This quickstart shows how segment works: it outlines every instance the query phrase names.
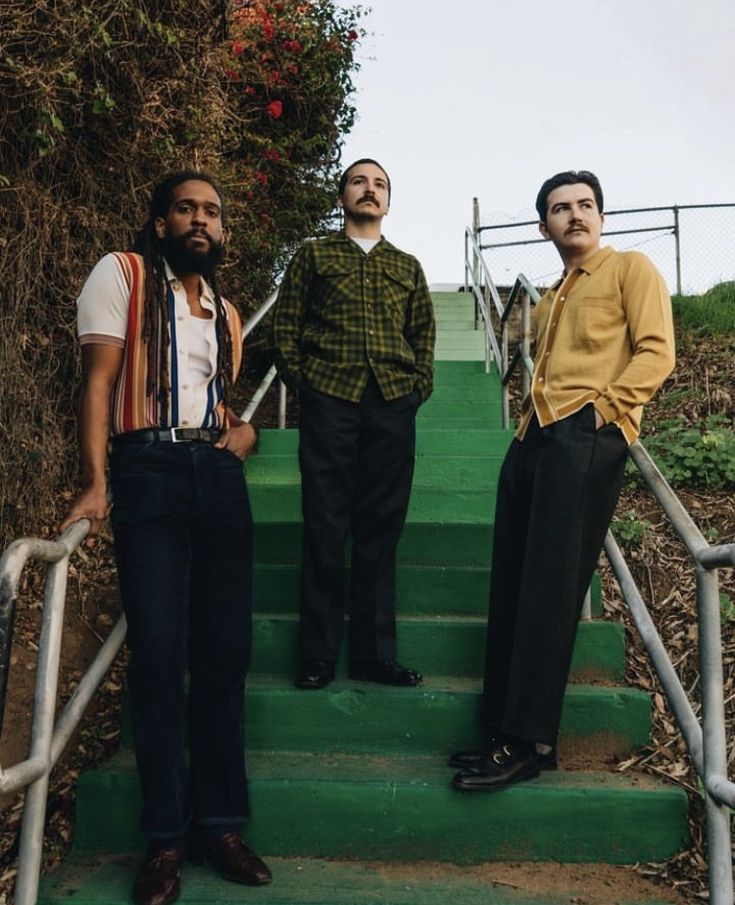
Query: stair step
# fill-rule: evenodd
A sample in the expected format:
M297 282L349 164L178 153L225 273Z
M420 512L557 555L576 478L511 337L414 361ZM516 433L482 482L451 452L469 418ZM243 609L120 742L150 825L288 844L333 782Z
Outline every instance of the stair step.
M451 510L444 506L444 512L434 512L442 521L422 520L409 510L409 519L402 533L397 550L397 564L471 566L489 568L492 543L493 529L484 517L470 521L470 513L461 512L461 506L452 505ZM252 493L256 523L254 544L256 563L296 563L300 561L302 530L298 499L293 499L277 513L269 511L265 500Z
M466 429L460 436L453 430L445 428L428 428L422 426L417 435L417 458L424 456L445 456L464 457L468 456L493 457L504 455L512 439L511 435L506 431L482 427ZM292 456L296 459L298 451L298 430L294 429L277 430L273 429L265 429L260 432L259 451L247 464L246 471L249 477L252 466L258 461L265 460L275 456Z
M511 867L494 864L471 867L428 862L389 864L291 858L269 858L268 863L274 878L271 886L247 889L226 883L210 869L186 863L183 874L181 905L218 905L246 901L251 905L446 905L451 902L467 905L577 905L590 899L582 868L565 868L561 865L518 864ZM73 856L43 880L39 905L110 905L128 902L132 880L139 863L139 855L108 855L91 862ZM594 879L612 889L630 887L632 876L628 868L594 865ZM640 880L635 884L641 891L635 898L624 898L627 905L660 905L660 891ZM560 891L548 892L549 885Z
M442 566L432 565L403 565L398 566L396 583L397 611L401 616L424 615L450 618L456 616L473 616L485 619L487 615L490 573L487 567ZM298 611L299 589L299 563L294 562L256 563L254 570L254 604L256 612L262 614L293 614ZM595 574L592 585L592 612L596 617L602 614L599 576Z
M396 688L339 678L324 690L302 691L284 683L282 678L254 674L249 677L246 708L247 750L336 751L409 755L415 752L447 754L455 750L477 745L482 741L477 716L481 693L481 681L448 677L429 677L420 688ZM650 698L641 691L624 686L607 686L572 684L566 690L560 732L567 740L583 738L601 755L622 757L650 740Z
M266 752L248 757L253 816L247 839L262 856L382 859L387 861L436 860L470 864L489 860L562 860L568 862L606 861L617 864L667 859L687 844L687 797L682 789L655 783L642 776L563 770L543 773L536 779L493 794L459 793L450 787L451 770L433 759L406 755L398 760L362 756L286 754ZM83 774L79 783L76 853L133 852L144 848L137 826L139 803L138 783L132 756L120 755L104 769Z
M482 677L484 665L485 639L485 619L448 617L398 619L397 631L401 661L420 669L427 676ZM624 635L622 626L611 622L592 621L580 624L571 669L572 682L588 679L616 681L624 677ZM262 615L255 619L251 672L292 677L296 668L298 643L298 621L296 615L284 616ZM347 675L347 646L345 642L337 666L337 675Z

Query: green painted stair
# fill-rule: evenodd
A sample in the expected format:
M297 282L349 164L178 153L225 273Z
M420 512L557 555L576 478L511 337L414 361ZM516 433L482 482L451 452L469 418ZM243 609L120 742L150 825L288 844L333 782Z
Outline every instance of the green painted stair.
M629 863L664 859L687 845L686 798L680 789L601 768L649 740L651 704L645 693L623 686L624 644L622 626L595 619L580 626L564 707L560 745L562 769L492 795L458 793L451 788L447 754L480 741L475 717L480 699L496 480L511 434L502 430L499 380L493 368L486 374L483 335L474 329L473 300L463 292L434 294L438 328L435 392L419 412L414 492L398 555L397 604L400 660L422 669L426 682L418 689L388 688L347 679L346 651L341 652L335 683L319 692L296 691L291 684L296 660L298 577L301 534L297 431L263 430L258 455L247 464L247 477L256 524L254 653L247 700L247 745L253 816L247 839L272 865L275 880L271 887L243 890L198 867L186 866L182 903L227 903L244 900L256 905L446 905L570 905L583 897L573 882L558 894L495 883L487 871L493 861ZM121 750L108 765L80 777L75 847L68 862L44 880L40 900L45 905L128 902L136 854L144 845L137 831L139 791L127 733ZM599 616L599 587L592 593Z

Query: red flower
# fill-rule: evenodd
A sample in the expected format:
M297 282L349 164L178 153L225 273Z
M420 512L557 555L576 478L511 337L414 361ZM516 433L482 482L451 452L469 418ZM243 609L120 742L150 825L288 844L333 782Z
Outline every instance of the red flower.
M268 177L266 173L259 171L255 174L256 180L265 186L268 182Z
M230 69L226 69L228 70L224 70L224 75L232 81L237 82L241 81L241 75L238 71Z
M303 47L298 40L289 40L284 42L284 48L289 51L297 53L302 51Z
M256 90L253 86L247 85L244 90L245 94L250 95L252 95L251 96L256 94Z
M348 32L347 39L349 42L353 42L357 40L358 40L359 36L358 32L353 29Z
M244 52L245 48L244 42L238 40L232 41L231 51L234 56L238 56Z
M268 160L276 162L280 160L281 156L279 152L275 149L271 148L264 151L263 156Z
M263 23L262 29L263 31L263 36L266 41L272 41L275 36L275 28L269 20Z
M283 112L283 103L279 100L274 100L269 103L266 107L267 114L274 119L277 119L281 117Z

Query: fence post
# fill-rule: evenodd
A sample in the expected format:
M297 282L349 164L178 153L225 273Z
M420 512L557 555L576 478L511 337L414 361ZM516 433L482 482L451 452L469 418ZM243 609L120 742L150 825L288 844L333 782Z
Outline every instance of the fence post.
M676 265L676 287L678 296L682 294L681 265L681 246L680 233L679 206L673 205L674 222L674 226Z
M474 241L472 255L472 273L474 284L479 290L480 286L480 262L475 248L479 247L480 235L479 229L480 223L479 202L477 197L473 197L472 214L472 234ZM475 295L475 327L477 330L480 319L479 304Z

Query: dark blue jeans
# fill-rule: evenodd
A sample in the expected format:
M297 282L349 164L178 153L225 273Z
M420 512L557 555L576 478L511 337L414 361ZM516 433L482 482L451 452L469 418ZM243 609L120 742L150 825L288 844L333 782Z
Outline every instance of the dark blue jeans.
M240 825L249 813L244 754L244 692L251 645L252 518L242 464L232 453L201 443L154 443L116 447L111 455L112 517L120 589L128 624L128 644L131 654L128 678L136 756L143 798L142 830L155 838L182 835L190 819L202 825ZM189 672L188 718L189 769L186 758L186 712L185 673Z

